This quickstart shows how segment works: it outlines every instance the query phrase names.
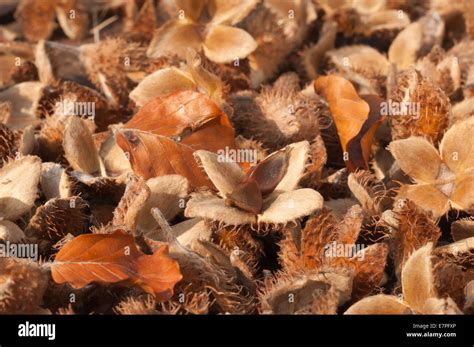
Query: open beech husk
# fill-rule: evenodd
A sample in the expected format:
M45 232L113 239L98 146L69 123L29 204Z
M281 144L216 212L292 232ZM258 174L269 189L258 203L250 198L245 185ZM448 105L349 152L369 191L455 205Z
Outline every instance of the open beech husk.
M445 26L441 17L437 12L433 12L408 25L404 30L399 33L391 45L388 53L389 61L395 64L400 71L407 68L416 61L418 57L423 55L431 49L435 44L440 44L443 38Z
M256 188L249 187L247 192L243 191L239 199L247 200L247 204L254 203L251 199L261 199L255 210L235 207L226 202L238 189L240 184L245 183L245 176L241 168L235 162L220 160L218 155L207 151L196 151L194 155L200 163L207 175L219 192L220 197L209 194L194 194L186 206L185 215L189 217L198 217L228 225L234 225L255 224L259 226L278 225L283 225L308 215L322 207L323 199L319 193L311 189L296 189L304 171L309 145L308 141L304 141L287 146L285 151L289 153L287 159L287 169L274 185L267 196L262 200L259 184L271 182L262 181L257 184ZM274 179L275 174L274 175L264 179Z

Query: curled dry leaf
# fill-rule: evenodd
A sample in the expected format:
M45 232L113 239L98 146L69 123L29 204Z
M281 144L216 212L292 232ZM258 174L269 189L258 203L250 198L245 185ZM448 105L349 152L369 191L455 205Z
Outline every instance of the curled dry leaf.
M317 93L322 93L328 101L332 116L335 122L341 145L344 152L344 161L349 170L353 171L357 168L367 169L371 151L372 140L378 127L382 121L380 110L381 106L380 102L380 98L375 95L371 95L361 98L357 93L352 84L345 79L341 77L333 75L319 77L314 83L314 87Z
M79 171L90 174L94 174L100 172L100 161L98 153L94 143L92 135L89 128L86 124L84 120L76 116L71 116L66 123L66 126L64 130L64 135L63 144L65 155L72 168Z
M176 142L169 138L164 136L155 135L149 132L134 130L116 130L117 143L129 158L132 169L139 176L147 180L154 177L177 174L186 177L193 187L212 186L196 163L193 156L193 149L187 145Z
M169 298L172 294L174 285L182 279L178 263L168 257L168 246L163 246L150 255L146 255L140 252L136 245L133 236L120 231L110 234L94 234L78 236L63 246L56 256L54 261L51 265L52 277L56 283L69 283L75 288L81 288L92 282L97 282L106 284L115 283L130 285L138 285L147 292L161 299Z

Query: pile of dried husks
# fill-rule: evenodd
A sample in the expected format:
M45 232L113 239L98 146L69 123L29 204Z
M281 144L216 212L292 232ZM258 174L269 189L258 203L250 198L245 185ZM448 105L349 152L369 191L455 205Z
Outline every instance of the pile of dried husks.
M473 314L474 310L474 1L462 0L2 0L0 10L0 313L90 314Z

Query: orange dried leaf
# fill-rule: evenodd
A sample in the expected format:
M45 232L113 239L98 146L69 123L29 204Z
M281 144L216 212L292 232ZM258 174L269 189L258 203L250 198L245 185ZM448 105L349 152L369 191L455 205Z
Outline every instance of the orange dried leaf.
M314 87L316 92L324 95L328 102L335 123L342 148L348 157L345 163L350 171L354 171L358 168L367 169L369 160L372 141L376 131L382 120L380 113L380 97L373 95L368 95L362 98L357 93L354 87L350 82L343 78L335 75L321 76L314 83Z
M194 149L182 143L178 143L167 137L163 136L155 135L149 132L134 130L119 130L116 134L117 144L126 154L129 159L134 172L146 180L155 177L173 174L178 174L187 178L193 187L207 186L212 187L212 183L208 180L202 171L198 166L193 156Z
M96 282L108 284L117 283L128 285L133 284L138 285L149 293L162 298L168 298L172 295L174 285L181 280L182 276L177 262L167 256L168 250L167 246L162 246L152 255L146 255L140 252L135 243L133 236L119 230L112 234L94 234L80 235L63 246L56 256L51 268L53 281L60 284L68 283L75 288L81 288L92 282Z

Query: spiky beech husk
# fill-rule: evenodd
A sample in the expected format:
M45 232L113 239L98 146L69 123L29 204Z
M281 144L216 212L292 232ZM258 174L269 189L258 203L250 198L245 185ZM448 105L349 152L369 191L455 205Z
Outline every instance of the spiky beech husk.
M151 295L147 295L146 297L140 296L142 297L128 297L121 301L115 306L114 311L119 314L126 315L148 315L157 314L158 312L156 309L156 302Z
M474 62L474 40L462 40L451 48L447 53L447 57L451 58L453 62L458 64L461 71L461 84L464 90L465 97L472 95L473 82L472 65Z
M21 242L25 237L23 230L19 228L16 224L7 220L4 220L0 221L0 242L4 243L8 242L13 243Z
M42 303L42 298L47 286L47 276L37 264L31 261L14 258L0 258L0 313L5 314L32 314L39 311L39 307Z
M93 118L93 120L100 130L104 130L111 121L120 118L121 112L111 108L104 96L95 90L72 81L64 81L55 87L47 89L40 101L41 111L38 116L42 117L55 116L61 119L68 116L80 116L86 118ZM94 114L89 113L90 109L81 106L86 104L93 105ZM68 106L76 103L76 108L71 110Z
M62 146L63 139L63 135L65 126L64 121L62 118L55 116L49 116L42 122L42 126L37 137L38 147L39 156L45 161L50 162L59 162L64 161L65 163L63 144Z
M55 27L54 19L55 15L55 2L48 0L38 2L34 0L22 0L17 7L15 15L21 26L23 32L28 41L35 42L49 37L52 33Z
M398 207L396 207L394 216L396 225L392 225L391 230L391 237L389 241L391 255L393 259L397 276L399 276L404 265L407 260L413 252L431 242L436 243L441 234L440 230L431 216L426 212L418 207L408 199Z
M270 78L277 72L279 67L284 61L285 57L289 55L299 42L299 38L287 36L283 25L275 25L276 22L282 22L277 13L271 10L271 5L267 6L263 3L258 5L254 11L242 22L245 29L258 43L258 47L249 57L251 71L250 76L252 86L256 87ZM305 24L300 26L300 30L304 29ZM291 20L288 22L295 22Z
M349 188L361 205L365 214L369 216L377 215L383 211L385 207L387 207L389 201L387 189L383 183L377 180L375 176L368 171L360 170L350 174L348 178L348 184Z
M14 132L9 129L8 127L3 124L0 124L0 162L2 162L8 158L14 157L17 149L15 142L15 136Z
M234 313L239 314L250 313L255 310L255 297L238 279L238 273L235 268L231 265L230 260L225 261L225 254L221 251L216 254L216 257L208 256L204 257L193 251L184 247L179 243L174 235L172 230L158 209L153 209L153 215L159 224L161 228L163 239L169 243L170 255L179 262L183 279L180 283L183 285L187 284L186 289L195 292L201 292L206 288L211 292L211 296L221 313ZM144 239L151 248L155 247L156 241L146 238ZM215 253L216 249L211 252Z
M290 143L305 140L313 141L319 134L318 113L317 102L304 96L300 93L298 76L292 72L282 76L271 86L264 87L260 94L244 93L232 96L231 101L235 110L232 120L237 132L246 137L259 141L267 148L275 150Z
M260 311L264 314L336 314L337 308L349 299L352 287L351 282L351 278L342 274L332 273L321 273L315 272L290 274L281 272L264 280L263 285L258 293L260 304Z
M459 308L464 308L467 299L465 289L474 276L474 237L469 237L441 247L436 248L433 253L434 275L436 287L441 297L448 297L452 298Z
M29 222L25 230L25 234L32 240L46 240L54 242L58 241L68 234L79 235L88 232L89 225L88 206L82 198L78 197L65 198L67 199L55 198L50 200L36 210L36 212Z
M255 275L258 270L260 262L264 254L262 242L255 237L254 232L249 226L238 228L227 227L219 228L213 230L213 241L221 246L225 250L226 250L229 256L234 258L238 258L244 265L241 270L245 273L250 273L251 276Z
M413 68L399 73L397 86L390 98L392 102L396 102L400 104L409 103L418 107L419 114L413 107L404 114L396 115L392 115L391 119L392 139L394 140L407 138L411 136L423 136L429 138L433 143L437 143L442 137L449 124L450 106L449 99L441 89L431 81L421 76L421 74Z
M328 65L329 69L333 69L336 73L353 82L359 86L359 92L365 94L384 94L385 83L389 70L389 62L385 57L375 49L369 46L361 45L353 45L351 46L346 46L328 51L327 54L329 64Z
M452 96L459 88L461 84L461 68L454 57L447 55L445 51L439 46L434 46L428 55L418 60L415 66L422 76L432 80L442 89L447 96Z

